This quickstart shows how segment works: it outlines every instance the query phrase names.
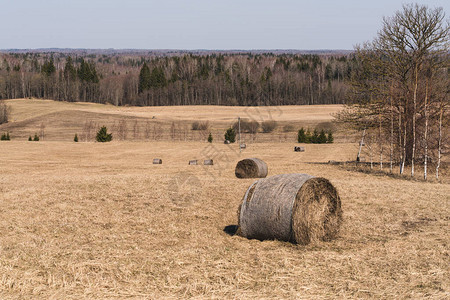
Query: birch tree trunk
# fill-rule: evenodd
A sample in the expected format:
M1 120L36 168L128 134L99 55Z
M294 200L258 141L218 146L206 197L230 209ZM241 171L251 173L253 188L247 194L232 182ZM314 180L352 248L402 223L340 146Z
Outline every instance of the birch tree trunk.
M390 116L391 120L390 137L390 173L394 172L393 171L393 148L394 130L394 116L393 109L392 88L391 86L390 105Z
M416 113L417 99L418 79L418 64L416 61L414 72L415 71L414 93L413 96L413 112L412 123L413 129L412 127L413 141L412 148L411 167L411 176L414 177L414 164L416 145Z
M428 113L427 109L428 85L428 80L426 83L425 93L424 106L425 123L424 136L424 180L427 180L427 170L428 152L428 141L427 137L428 131Z
M383 168L383 151L382 134L382 123L381 112L380 110L379 117L379 140L380 158L380 170L384 169Z
M436 169L436 179L439 179L439 171L441 159L442 143L442 125L444 108L443 104L443 100L441 99L440 107L439 122L439 129L438 148L438 159Z
M364 129L362 136L362 138L360 142L359 149L357 156L357 162L361 161L360 160L360 153L361 155L362 146L364 143L364 139L366 131L366 129Z

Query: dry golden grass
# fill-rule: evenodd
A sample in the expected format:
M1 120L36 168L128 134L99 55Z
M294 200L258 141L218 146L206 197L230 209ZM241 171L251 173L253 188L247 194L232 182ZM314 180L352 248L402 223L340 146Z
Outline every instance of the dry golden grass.
M307 163L312 161L347 160L347 153L355 152L355 146L342 144L308 146L305 153L294 153L289 144L271 143L255 144L240 154L232 147L218 143L160 142L114 142L105 144L91 143L49 142L13 142L0 143L2 151L0 186L0 298L53 298L57 299L102 298L251 298L430 298L441 299L449 296L448 242L450 188L448 184L414 182L351 172L335 166ZM262 157L269 165L269 175L294 172L302 172L330 179L340 192L345 219L339 239L334 241L307 246L297 246L285 242L248 240L223 233L224 226L237 224L236 211L244 193L253 180L234 178L234 166L242 157ZM215 166L187 166L188 159L202 159L214 157ZM151 160L156 157L162 158L163 165L153 165Z
M444 183L401 180L387 176L363 174L337 166L316 163L331 160L343 161L355 158L356 144L306 145L306 152L294 152L292 143L266 142L251 144L240 155L235 144L170 141L91 143L79 143L56 141L29 142L14 140L10 142L0 142L0 299L79 299L128 298L132 299L187 298L285 298L306 299L373 298L379 299L418 298L444 299L450 297L449 246L450 184ZM237 209L246 190L254 179L237 179L234 175L235 164L244 157L259 157L268 163L270 175L299 172L327 178L340 192L344 214L344 222L338 240L301 246L285 242L248 240L241 237L227 235L223 230L226 225L237 224ZM201 162L209 157L214 159L214 166L188 166L188 160L197 159ZM152 165L153 158L162 158L163 165ZM57 138L57 130L48 125L47 130L54 131Z
M332 115L342 109L342 105L262 107L199 106L143 107L120 107L90 103L71 103L48 100L13 99L5 102L12 108L11 123L0 126L0 132L9 131L13 139L26 140L30 135L39 134L41 129L41 125L44 125L45 140L54 141L72 141L76 132L80 138L83 134L83 128L86 122L92 121L97 129L104 124L117 137L114 127L122 120L126 123L127 140L153 140L155 130L163 134L156 139L163 140L172 140L205 141L210 131L216 140L223 140L224 130L237 121L238 116L244 119L255 120L259 122L270 120L276 120L279 126L272 134L259 133L255 136L247 133L243 134L243 142L295 141L298 128L303 127L312 129L316 126L328 128L333 128L332 120L334 119ZM210 121L211 129L205 132L191 131L191 124L196 121ZM290 132L284 132L284 125L292 125L294 130ZM171 126L175 127L174 136L171 136ZM135 123L137 127L137 135L135 136L134 129ZM146 136L148 128L151 132ZM335 138L340 139L339 134Z
M300 106L259 107L217 106L167 106L145 107L119 107L115 106L90 103L77 102L73 103L48 100L30 99L16 99L5 102L13 107L12 121L21 121L33 117L41 116L50 113L65 111L83 111L102 114L117 114L133 117L150 118L154 116L159 119L171 120L188 120L192 121L205 120L213 120L216 122L223 122L227 123L235 121L238 116L245 118L254 118L258 121L273 119L277 121L289 121L302 120L315 122L320 121L330 121L334 118L330 115L342 110L342 105L322 105Z

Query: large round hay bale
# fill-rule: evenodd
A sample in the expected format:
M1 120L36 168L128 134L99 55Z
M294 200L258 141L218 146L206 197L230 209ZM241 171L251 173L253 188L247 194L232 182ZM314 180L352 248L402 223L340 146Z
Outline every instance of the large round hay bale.
M331 183L325 178L315 177L305 174L282 174L258 180L249 187L238 210L239 224L238 234L249 239L270 240L276 239L301 244L307 244L313 241L327 241L333 239L338 233L342 218L341 202L337 191Z
M241 178L263 178L267 176L268 172L268 168L266 163L260 159L256 158L247 158L249 159L244 159L238 162L235 169L235 173L236 177Z

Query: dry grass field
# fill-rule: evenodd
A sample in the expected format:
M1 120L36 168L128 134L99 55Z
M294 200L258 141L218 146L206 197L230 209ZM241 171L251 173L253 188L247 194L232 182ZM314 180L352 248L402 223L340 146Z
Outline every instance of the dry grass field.
M125 123L126 140L160 140L207 141L205 136L211 132L216 140L223 140L223 131L237 121L238 115L243 119L261 121L273 120L277 121L278 127L270 134L259 133L255 136L248 133L243 134L243 141L248 142L289 141L294 142L296 138L296 130L302 126L306 128L333 128L332 120L334 119L332 115L342 109L342 105L261 107L199 106L145 107L118 107L110 105L87 103L71 103L47 100L25 99L17 99L5 101L11 108L11 123L0 126L0 131L9 131L14 138L25 140L36 133L39 135L43 125L45 140L58 141L72 141L75 133L84 141L86 134L85 128L87 123L91 122L95 128L105 125L117 137L117 128L120 122ZM211 128L205 132L191 131L192 123L197 122L209 122ZM292 125L292 130L286 130L286 125ZM93 133L88 140L93 141Z
M102 114L128 114L133 117L157 116L156 121L171 117L182 121L206 118L217 128L235 108L220 112L208 107L195 107L184 117L182 108L175 108L172 115L169 108L119 108L89 104L55 103L51 101L13 100L13 121L7 127L26 138L34 125L45 119L48 136L41 142L26 142L24 138L0 143L0 299L162 299L199 298L313 299L360 298L387 299L412 298L446 299L450 297L449 247L450 237L450 186L447 176L441 183L397 179L389 176L366 174L338 166L319 163L331 160L343 161L353 159L357 150L356 144L306 145L306 152L292 152L294 143L261 140L240 153L235 145L224 145L219 139L210 144L198 141L115 141L103 144L90 142L74 143L60 130L80 126L66 111L76 110L80 116L90 113L93 118ZM341 196L344 222L338 239L304 246L294 245L286 242L249 240L224 233L225 226L237 224L237 209L247 188L255 180L235 178L234 173L236 162L245 157L259 157L267 162L270 175L297 172L326 177L335 185ZM286 107L282 115L288 122L304 109L300 107ZM214 158L214 166L188 166L188 160ZM319 114L312 122L330 121L328 112ZM152 165L153 158L162 158L163 165ZM47 106L55 107L51 122Z

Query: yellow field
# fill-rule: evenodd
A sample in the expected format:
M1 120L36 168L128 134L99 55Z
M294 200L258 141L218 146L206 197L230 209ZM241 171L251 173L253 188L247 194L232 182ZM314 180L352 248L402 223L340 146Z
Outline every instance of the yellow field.
M9 131L14 138L24 140L36 133L40 135L41 127L44 127L44 139L50 141L72 141L76 132L80 137L84 136L84 129L86 122L92 122L96 129L105 124L114 137L118 137L116 128L120 120L126 124L126 140L181 140L193 141L206 140L205 134L212 133L216 141L223 140L223 132L236 121L239 115L242 119L261 121L274 120L278 122L278 128L271 134L258 133L257 135L243 134L243 141L248 142L289 141L294 142L296 138L296 130L302 127L314 129L317 125L321 128L333 128L333 115L342 109L342 105L291 106L271 107L241 107L219 106L183 106L161 107L118 107L110 105L87 103L71 103L47 100L16 99L5 101L11 108L11 123L0 126L0 131ZM211 128L205 132L191 131L191 124L196 121L204 122L209 121ZM285 125L291 125L294 129L285 133Z
M78 299L129 298L133 299L188 298L280 298L303 299L370 298L380 299L417 298L443 299L450 297L449 246L450 184L396 179L388 176L364 174L338 166L318 163L330 160L353 160L357 149L356 144L306 145L306 153L293 152L294 143L277 141L252 143L240 154L236 145L224 145L220 139L211 144L198 141L116 141L109 143L76 143L65 140L51 124L62 124L55 113L55 123L47 122L46 130L51 136L39 142L27 142L22 139L0 143L0 299ZM340 193L344 215L343 226L338 240L305 246L294 245L285 242L248 240L237 236L230 236L223 231L225 226L237 224L237 208L252 179L236 179L233 168L239 160L246 157L259 157L267 162L270 175L297 172L326 177L334 184ZM167 108L120 108L90 104L62 104L60 105L88 107L91 114L118 113L142 114L148 109L147 117L159 111L156 121L167 117L195 120L195 111L208 115L200 106L184 117L181 108L174 108L174 114ZM25 102L15 101L12 126L16 132L27 132L31 125L15 126L35 117ZM42 117L48 112L44 105L57 107L60 103L33 100ZM202 160L214 158L214 166L187 166L190 159ZM287 120L294 119L296 107L290 107L282 114ZM153 158L162 158L163 165L152 165ZM325 113L311 121L318 123ZM220 111L215 111L214 116L221 117Z

